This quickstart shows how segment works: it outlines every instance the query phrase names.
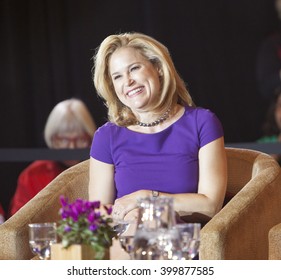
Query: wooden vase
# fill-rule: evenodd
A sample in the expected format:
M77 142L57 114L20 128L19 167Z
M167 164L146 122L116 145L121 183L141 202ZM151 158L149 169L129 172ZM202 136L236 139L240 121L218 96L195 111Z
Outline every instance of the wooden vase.
M52 244L51 247L51 260L95 260L96 258L96 254L94 250L91 246L83 244L76 244L72 245L67 248L63 248L63 247L61 243L56 243L58 244ZM106 249L105 255L103 259L105 260L109 259L109 249Z

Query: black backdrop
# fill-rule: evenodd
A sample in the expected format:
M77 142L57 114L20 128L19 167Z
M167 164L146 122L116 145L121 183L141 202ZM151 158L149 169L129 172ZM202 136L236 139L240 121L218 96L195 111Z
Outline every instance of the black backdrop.
M29 147L44 147L42 132L48 113L57 102L70 97L79 97L87 103L98 125L103 124L106 120L106 111L101 100L97 98L91 79L92 55L100 43L107 35L118 32L133 31L142 32L155 37L168 47L178 70L185 81L197 105L211 109L218 115L224 126L226 142L244 142L256 140L260 135L260 128L267 102L261 99L256 85L255 66L258 47L263 39L277 28L278 22L273 6L273 0L141 0L137 1L129 0L13 0L0 0L0 81L1 99L0 106L1 128L0 148ZM0 192L0 201L7 207L7 199L14 191L17 174L27 163L1 163L0 168L1 187Z

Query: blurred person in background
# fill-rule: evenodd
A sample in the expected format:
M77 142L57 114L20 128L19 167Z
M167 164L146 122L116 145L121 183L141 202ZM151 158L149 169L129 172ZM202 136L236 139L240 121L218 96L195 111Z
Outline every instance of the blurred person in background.
M58 103L52 110L47 119L44 131L44 138L47 145L50 149L71 149L88 148L90 147L93 135L96 129L96 125L86 105L80 100L72 98ZM37 160L31 164L21 172L19 176L15 193L11 201L8 215L11 216L15 213L32 198L55 178L55 177L68 168L80 162L76 160L61 161L41 160Z
M0 224L2 224L5 220L5 213L1 204L0 205Z
M275 91L268 109L265 121L262 127L263 137L258 140L258 142L263 143L272 143L281 142L281 87L278 87ZM280 165L281 161L281 150L279 154L272 155L279 163Z
M258 88L260 93L263 97L265 101L269 102L273 95L276 89L281 86L281 27L280 25L278 31L270 35L261 45L258 53L257 62L257 76ZM280 22L281 24L281 0L274 0L275 8Z

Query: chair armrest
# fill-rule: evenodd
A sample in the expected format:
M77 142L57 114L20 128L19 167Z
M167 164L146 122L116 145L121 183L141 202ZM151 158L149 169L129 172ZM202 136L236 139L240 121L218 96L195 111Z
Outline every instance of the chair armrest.
M56 193L50 191L49 189L45 188L36 196L21 208L19 211L0 226L0 259L15 259L19 260L26 259L30 259L34 256L29 248L28 225L30 223L56 222L59 218L58 212L59 210L59 196L61 192Z
M209 221L201 231L201 238L200 259L212 260L229 259L237 260L240 259L268 259L268 233L271 227L281 221L280 201L281 193L280 183L281 181L280 168L267 168L261 172L247 183L244 188L233 197L224 208Z
M269 259L272 260L281 260L281 222L270 229L268 239L269 237Z

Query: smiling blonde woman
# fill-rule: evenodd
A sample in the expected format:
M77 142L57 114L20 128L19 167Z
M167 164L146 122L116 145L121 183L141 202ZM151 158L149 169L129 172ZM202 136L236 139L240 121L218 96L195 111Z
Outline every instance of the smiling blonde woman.
M226 160L222 125L214 113L207 109L195 107L182 79L177 72L167 49L164 45L151 37L138 33L126 33L108 36L101 44L94 57L93 78L97 92L104 99L108 109L108 122L96 131L92 144L90 156L90 172L89 193L90 199L99 199L103 204L113 204L113 217L117 219L127 219L136 215L137 209L137 199L152 195L173 197L175 209L181 218L187 220L195 214L208 219L215 215L221 208L226 190Z

